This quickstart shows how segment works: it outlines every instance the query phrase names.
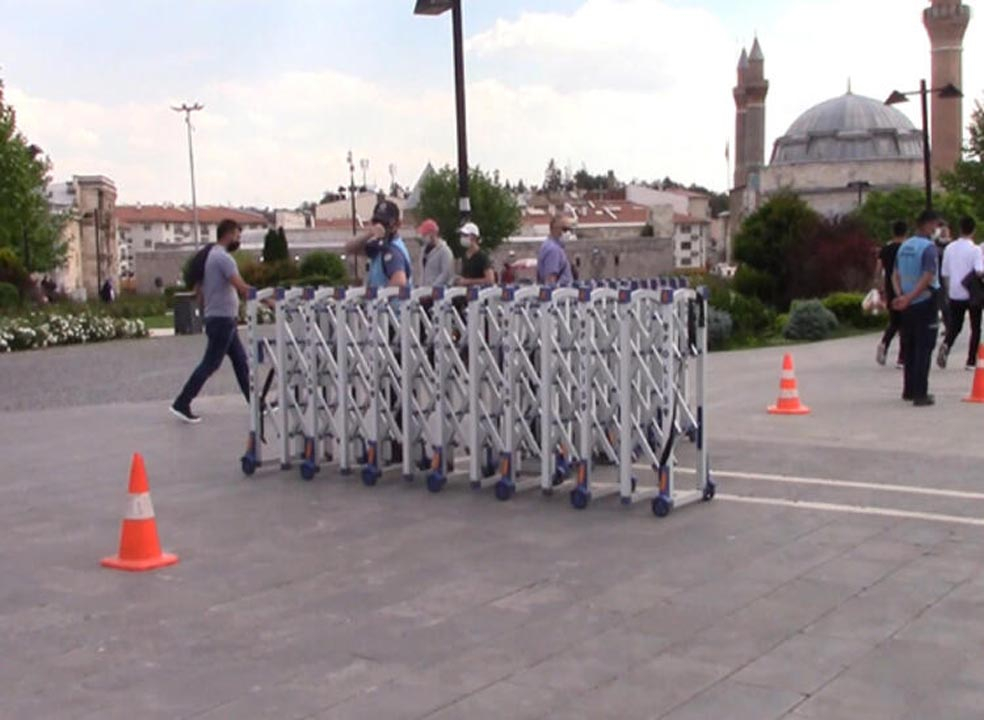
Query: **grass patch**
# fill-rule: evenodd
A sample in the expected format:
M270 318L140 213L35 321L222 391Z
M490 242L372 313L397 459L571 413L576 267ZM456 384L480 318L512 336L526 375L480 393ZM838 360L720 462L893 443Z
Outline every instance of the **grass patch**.
M173 329L174 325L174 319L173 314L164 314L162 315L157 315L147 316L142 318L145 323L148 330L153 329Z

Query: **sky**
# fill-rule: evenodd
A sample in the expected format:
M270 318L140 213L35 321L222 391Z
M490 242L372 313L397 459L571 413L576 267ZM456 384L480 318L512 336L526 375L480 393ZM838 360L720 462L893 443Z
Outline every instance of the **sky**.
M369 161L367 182L388 186L391 166L399 183L412 186L427 162L438 166L457 163L450 16L414 17L412 0L23 0L0 0L0 73L24 134L50 156L55 181L77 174L104 174L116 181L120 203L190 202L186 128L171 106L198 101L206 107L193 118L199 203L292 208L348 183L347 150ZM463 0L469 161L506 178L540 184L551 157L562 167L602 174L611 168L621 180L671 178L723 191L729 178L724 145L733 144L735 67L741 50L759 37L771 86L767 103L767 148L807 108L846 91L849 79L854 92L883 100L894 89L913 90L930 69L929 42L921 21L922 0ZM964 114L984 95L984 20L974 17L964 41ZM899 107L918 124L918 102Z

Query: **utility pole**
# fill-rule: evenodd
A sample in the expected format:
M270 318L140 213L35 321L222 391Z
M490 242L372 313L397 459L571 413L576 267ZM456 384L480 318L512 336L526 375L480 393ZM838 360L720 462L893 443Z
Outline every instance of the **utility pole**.
M196 249L200 246L200 229L198 217L195 177L195 170L193 146L192 134L193 128L191 121L191 113L202 110L204 106L198 103L190 106L186 103L177 108L172 106L172 110L184 113L187 128L191 181L192 204L193 208L194 237Z
M357 234L358 230L357 225L357 220L355 174L355 168L352 151L348 150L347 159L350 172L350 184L349 191L351 204L352 226L352 234L354 238ZM357 252L353 254L353 264L355 283L359 283L359 273L358 271L359 257Z

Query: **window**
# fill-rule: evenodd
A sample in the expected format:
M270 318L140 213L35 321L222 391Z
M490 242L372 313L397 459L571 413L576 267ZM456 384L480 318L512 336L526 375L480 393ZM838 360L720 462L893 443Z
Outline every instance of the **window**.
M691 230L691 226L689 225L681 225L680 229L681 233L686 234L690 234Z
M685 267L691 266L691 260L688 256L688 258L681 258L680 262L680 266Z
M147 238L144 242L144 248L147 249L152 249L153 245L153 241Z
M690 251L692 248L692 243L690 242L681 242L680 247L681 251Z
M152 225L150 224L145 224L144 223L143 228L145 231L151 231L152 229Z
M171 227L170 223L165 223L165 230L169 230L168 231L172 228Z

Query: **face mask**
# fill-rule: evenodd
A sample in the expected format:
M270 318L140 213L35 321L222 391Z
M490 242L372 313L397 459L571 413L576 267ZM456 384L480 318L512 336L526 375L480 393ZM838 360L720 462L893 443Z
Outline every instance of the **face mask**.
M942 235L942 228L938 227L933 231L932 236L932 240L937 240L941 239Z
M575 235L573 231L567 230L562 233L561 237L564 242L569 242L575 239Z
M228 244L226 250L230 253L234 253L240 249L241 243L238 239Z

